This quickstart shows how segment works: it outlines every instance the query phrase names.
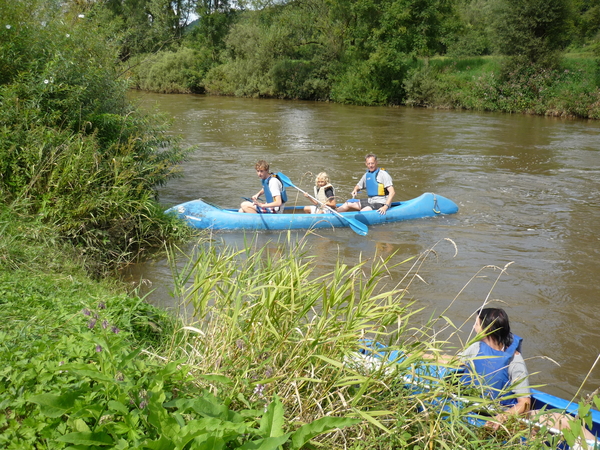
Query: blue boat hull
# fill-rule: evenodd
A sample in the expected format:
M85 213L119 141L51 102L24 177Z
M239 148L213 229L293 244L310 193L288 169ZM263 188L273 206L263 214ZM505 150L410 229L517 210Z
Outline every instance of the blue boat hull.
M169 208L166 213L175 213L193 227L201 229L230 230L278 230L324 228L349 227L348 222L331 213L323 214L303 214L303 207L286 207L284 214L245 214L232 209L224 209L200 200L194 200ZM425 193L418 197L407 201L399 202L394 202L387 214L383 215L376 211L339 213L345 217L356 220L368 226L440 215L453 214L458 211L458 206L450 200L442 196L431 193Z

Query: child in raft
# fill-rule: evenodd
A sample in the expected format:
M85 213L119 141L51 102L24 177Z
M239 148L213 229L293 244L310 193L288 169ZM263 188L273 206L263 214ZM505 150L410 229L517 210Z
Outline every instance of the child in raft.
M304 206L304 212L307 213L318 214L330 212L330 211L322 205L325 205L334 210L336 209L335 195L333 186L330 183L329 175L325 172L321 172L316 177L315 182L316 184L314 188L315 193L314 197L319 201L310 198L306 192L304 196L310 199L313 204L312 206Z

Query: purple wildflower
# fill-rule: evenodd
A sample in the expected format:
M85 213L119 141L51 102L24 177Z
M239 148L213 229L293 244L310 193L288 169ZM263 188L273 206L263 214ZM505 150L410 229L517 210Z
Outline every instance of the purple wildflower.
M263 397L263 394L265 386L266 385L258 384L255 386L254 393L259 397Z
M102 349L101 345L98 344L96 347L95 351L99 353L102 352Z
M118 334L120 331L121 330L117 327L115 326L114 325L111 329L112 332L116 334Z
M82 314L86 316L90 316L91 314L90 310L86 308L85 307L82 311L81 310Z
M149 403L145 400L141 401L139 405L140 409L144 409L148 404Z
M88 326L88 328L92 329L94 328L96 323L96 319L94 318L93 318L89 321Z
M104 302L100 302L98 305L98 309L100 309L101 310L106 308L106 304Z
M107 319L103 320L102 324L102 328L105 329L107 329L109 325L108 321L106 320Z

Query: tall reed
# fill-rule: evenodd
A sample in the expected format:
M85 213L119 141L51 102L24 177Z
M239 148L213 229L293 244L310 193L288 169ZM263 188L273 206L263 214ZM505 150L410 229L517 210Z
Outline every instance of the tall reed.
M368 260L350 266L340 260L328 274L315 275L312 260L301 243L294 243L289 240L267 247L250 243L241 251L218 245L208 239L201 241L183 268L177 268L177 248L171 251L175 277L175 294L187 316L184 331L188 336L183 347L174 342L170 359L184 355L198 384L227 399L226 403L240 407L265 407L273 396L281 397L290 429L328 415L361 418L361 424L321 437L322 444L330 448L494 448L498 440L485 435L466 418L486 409L488 402L451 384L433 383L427 390L410 388L406 381L423 362L425 353L439 353L444 344L428 331L434 327L432 322L422 327L410 326L416 312L407 290L419 276L418 271L435 251L429 250L416 258L395 263L396 255ZM366 338L384 343L388 350L406 356L401 360L366 365L356 359ZM396 264L406 265L406 275L400 280L389 279L389 269ZM506 446L520 445L521 431L510 437L501 437ZM460 407L451 401L458 394L469 400ZM440 402L449 406L440 410Z

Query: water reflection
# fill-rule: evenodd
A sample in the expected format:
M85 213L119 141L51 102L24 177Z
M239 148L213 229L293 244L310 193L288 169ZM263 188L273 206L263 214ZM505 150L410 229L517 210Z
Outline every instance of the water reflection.
M458 215L406 222L371 228L367 237L359 237L349 229L321 230L303 238L316 256L315 269L323 273L333 268L338 257L351 264L366 258L384 257L396 251L395 262L414 256L440 242L436 258L430 258L420 272L423 280L411 285L410 296L430 315L433 311L440 313L452 304L447 316L460 324L487 298L501 268L512 262L489 297L506 307L515 331L525 338L525 355L531 372L538 372L531 382L550 384L549 391L565 397L575 393L600 351L597 320L600 313L600 288L594 279L600 271L600 171L598 167L600 123L538 117L400 108L378 108L319 103L176 95L138 95L146 105L156 102L161 110L175 117L173 131L183 136L185 143L200 147L184 168L184 178L172 182L160 192L165 207L199 197L226 207L238 207L242 197L255 193L260 187L253 168L257 159L267 159L275 170L284 172L302 189L312 189L313 174L326 170L343 201L364 171L364 155L372 151L379 156L380 166L391 172L399 199L413 198L425 192L435 192L455 200L461 209ZM165 261L135 267L133 277L150 279L157 290L150 296L151 301L166 307L174 303L169 295L170 273ZM265 232L251 235L260 246L278 245L281 233ZM241 233L220 233L215 237L228 245L241 246L248 237ZM600 385L600 368L595 369L584 389L589 392ZM391 285L403 276L405 268L397 267L388 274ZM454 247L443 239L450 238L458 246L458 255L454 257ZM303 196L290 196L305 205ZM475 280L471 278L490 264Z

